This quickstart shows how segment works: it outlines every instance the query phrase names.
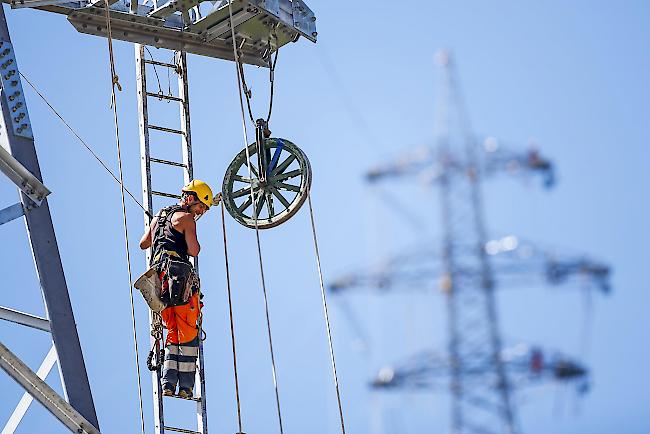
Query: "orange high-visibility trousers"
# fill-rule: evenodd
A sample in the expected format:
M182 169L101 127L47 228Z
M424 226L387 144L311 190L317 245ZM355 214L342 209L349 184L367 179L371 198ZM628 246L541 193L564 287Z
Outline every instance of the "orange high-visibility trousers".
M176 306L172 306L165 309L160 313L167 329L166 345L175 344L185 344L195 339L198 333L197 322L200 310L200 304L198 292L191 296L187 304Z

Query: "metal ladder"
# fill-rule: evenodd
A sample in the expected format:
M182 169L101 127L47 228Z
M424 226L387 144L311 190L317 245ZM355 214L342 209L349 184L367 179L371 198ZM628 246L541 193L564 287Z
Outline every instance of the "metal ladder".
M149 212L154 216L153 197L179 199L180 195L155 189L152 180L152 165L175 167L182 170L183 174L182 184L179 178L175 188L179 190L181 185L185 185L193 178L192 154L190 128L190 120L186 52L175 53L173 63L163 62L145 58L145 45L135 44L135 51L139 120L141 164L141 170L143 194L143 203ZM164 425L164 400L186 400L177 396L163 398L160 373L156 371L152 372L155 434L162 434L166 432L176 432L194 434L208 434L205 392L204 359L203 343L200 339L195 384L195 397L190 399L196 402L197 429L194 430ZM168 159L151 157L150 136L151 131L178 137L181 141L182 163ZM168 95L151 91L147 86L147 67L152 68L158 67L178 75L178 94ZM178 104L180 111L180 128L166 127L150 121L149 114L149 103L159 103ZM149 311L150 332L160 319ZM152 250L148 249L146 255L148 266ZM154 143L154 155L162 150L157 148ZM198 263L194 257L194 266L198 271ZM145 225L149 224L149 218L145 216ZM152 336L150 344L154 345L155 340ZM171 55L172 51L162 50Z

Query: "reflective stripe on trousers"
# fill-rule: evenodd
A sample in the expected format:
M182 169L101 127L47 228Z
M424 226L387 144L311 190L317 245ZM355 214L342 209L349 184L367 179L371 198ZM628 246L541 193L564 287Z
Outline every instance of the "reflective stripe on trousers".
M169 344L165 346L165 356L163 368L162 383L164 388L175 389L177 381L180 389L193 389L194 385L196 368L196 362L199 350L199 340L198 336L193 340L184 344Z

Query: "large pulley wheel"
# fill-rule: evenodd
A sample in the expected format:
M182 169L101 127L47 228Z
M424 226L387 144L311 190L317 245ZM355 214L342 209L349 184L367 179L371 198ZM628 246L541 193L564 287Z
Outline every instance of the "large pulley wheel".
M224 204L230 215L241 224L250 228L268 229L279 225L295 215L306 199L310 189L312 176L310 163L303 151L290 141L278 138L267 138L262 141L260 147L256 142L248 146L249 161L248 162L246 150L242 150L229 165L224 178L222 191ZM261 159L257 148L261 148L263 154Z

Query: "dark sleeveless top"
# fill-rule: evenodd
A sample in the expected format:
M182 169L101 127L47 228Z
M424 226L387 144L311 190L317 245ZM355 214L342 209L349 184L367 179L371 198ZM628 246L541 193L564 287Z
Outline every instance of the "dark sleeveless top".
M153 251L152 260L159 257L164 251L175 251L184 261L189 261L188 248L184 234L173 228L172 223L172 217L174 213L185 210L181 205L174 205L162 209L158 214L157 227L156 231L153 237Z

